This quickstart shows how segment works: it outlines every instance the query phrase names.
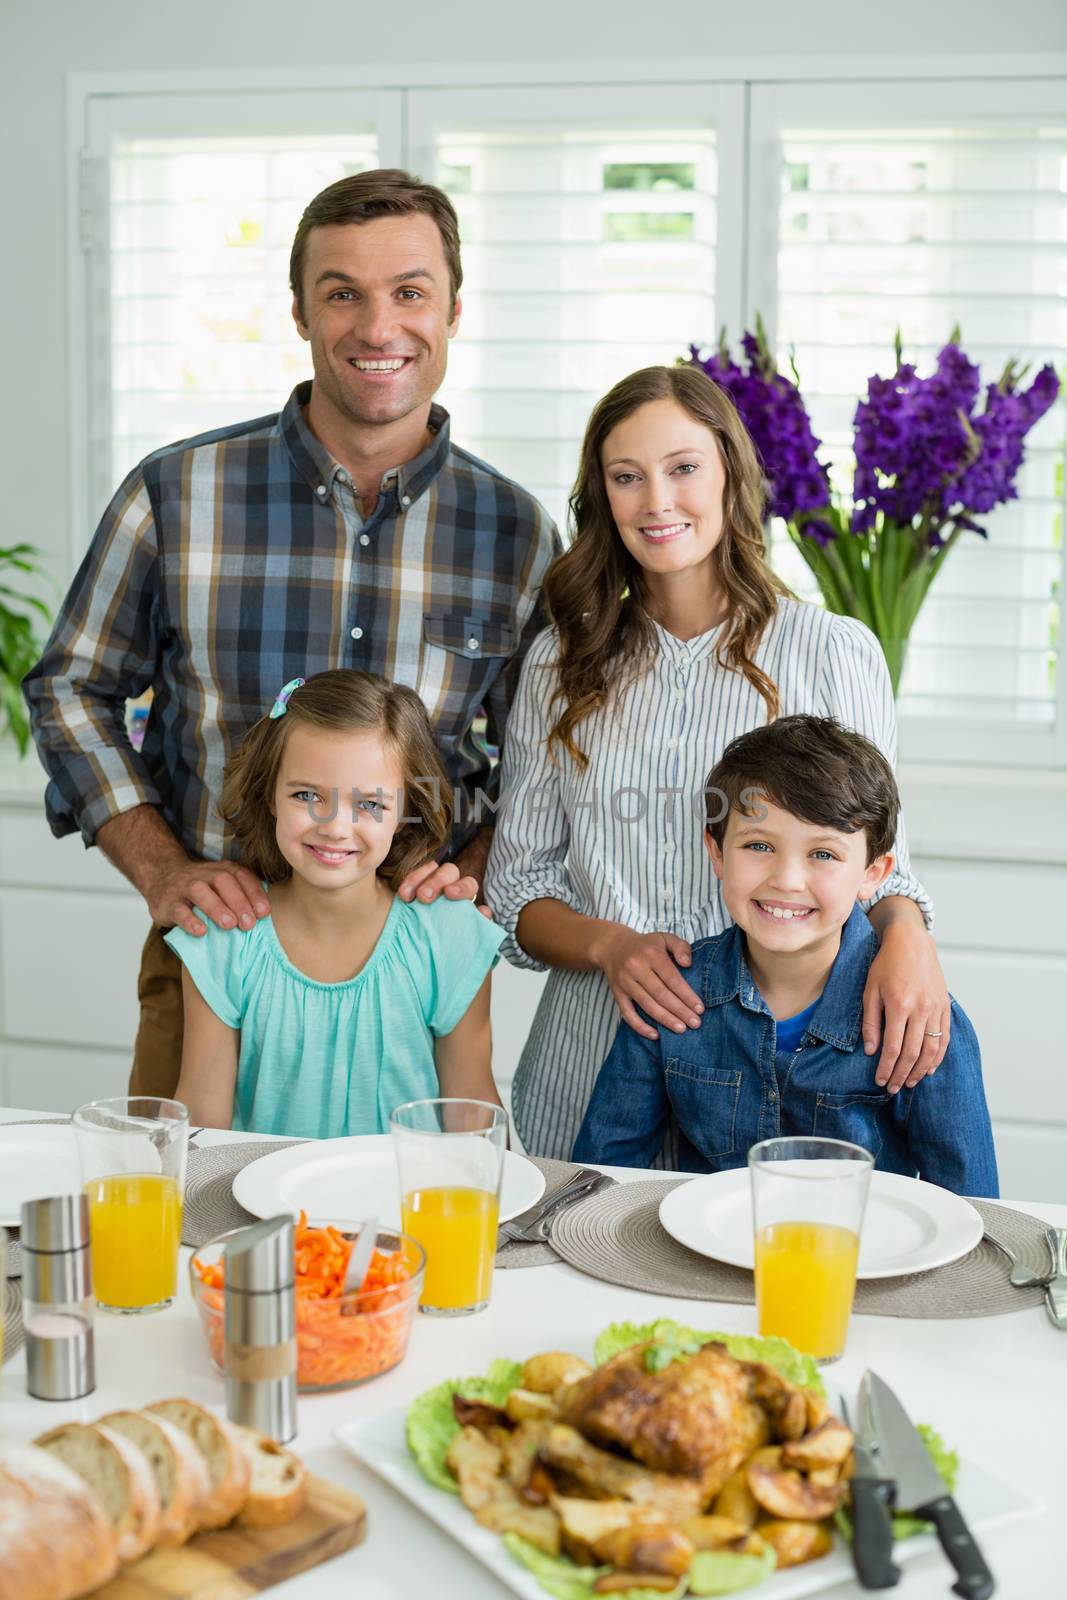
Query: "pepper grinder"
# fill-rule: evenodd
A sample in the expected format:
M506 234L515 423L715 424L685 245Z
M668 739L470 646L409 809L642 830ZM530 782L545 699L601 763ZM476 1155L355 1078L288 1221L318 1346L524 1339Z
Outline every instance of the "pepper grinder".
M284 1214L239 1230L226 1244L224 1262L224 1363L227 1416L234 1422L253 1428L284 1444L293 1438L297 1430L296 1401L297 1351L295 1323L295 1241L293 1217Z
M21 1213L22 1278L27 1391L41 1400L70 1400L84 1397L95 1390L93 1311L88 1201L84 1194L68 1194L23 1202Z

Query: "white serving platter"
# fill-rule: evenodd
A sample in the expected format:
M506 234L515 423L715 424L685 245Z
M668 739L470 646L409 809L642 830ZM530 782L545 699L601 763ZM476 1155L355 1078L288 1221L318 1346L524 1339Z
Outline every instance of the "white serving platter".
M422 1475L406 1447L404 1426L406 1407L371 1417L355 1420L333 1431L340 1444L406 1499L417 1515L425 1516L445 1531L523 1600L546 1600L546 1593L532 1573L511 1557L500 1536L480 1526L458 1497L431 1485ZM1023 1493L977 1465L963 1461L955 1496L972 1531L979 1536L1001 1525L1038 1514L1043 1508ZM812 1563L778 1572L756 1587L743 1592L754 1600L792 1600L822 1592L855 1577L848 1545L835 1537L835 1548L828 1556ZM932 1535L919 1535L894 1544L894 1561L904 1563L939 1547ZM953 1574L945 1561L945 1591L948 1595Z

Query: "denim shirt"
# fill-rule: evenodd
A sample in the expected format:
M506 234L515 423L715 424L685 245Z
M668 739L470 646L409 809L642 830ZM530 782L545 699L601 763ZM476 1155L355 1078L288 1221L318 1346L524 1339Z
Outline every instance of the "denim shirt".
M622 1022L600 1073L572 1154L575 1161L647 1167L660 1148L668 1119L673 1115L680 1134L680 1169L704 1173L742 1166L753 1143L776 1136L816 1135L852 1141L871 1151L880 1170L915 1176L961 1194L995 1197L998 1193L997 1169L976 1036L967 1016L953 999L949 1048L937 1073L892 1097L875 1083L876 1056L866 1055L861 1035L863 990L879 944L864 913L856 906L842 930L841 945L800 1047L792 1053L776 1051L776 1024L748 969L742 931L736 927L694 944L686 977L706 1007L699 1028L680 1035L660 1024L657 1041L646 1040Z

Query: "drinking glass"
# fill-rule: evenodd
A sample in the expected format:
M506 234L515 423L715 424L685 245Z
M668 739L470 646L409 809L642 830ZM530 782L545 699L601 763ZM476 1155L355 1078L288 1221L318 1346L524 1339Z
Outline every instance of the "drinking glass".
M855 1288L860 1238L874 1158L865 1148L841 1140L814 1138L774 1138L751 1147L748 1158L752 1189L756 1295L760 1336L779 1335L822 1364L834 1361L843 1354Z
M98 1306L103 1310L129 1314L157 1311L171 1304L175 1296L190 1118L187 1108L177 1101L143 1096L94 1101L78 1109L72 1118L85 1190L89 1203L93 1282Z
M445 1316L469 1314L483 1309L489 1302L499 1219L499 1204L508 1126L506 1113L499 1106L475 1100L442 1098L410 1102L392 1112L390 1127L398 1167L403 1231L418 1241L426 1252L426 1269L420 1311Z

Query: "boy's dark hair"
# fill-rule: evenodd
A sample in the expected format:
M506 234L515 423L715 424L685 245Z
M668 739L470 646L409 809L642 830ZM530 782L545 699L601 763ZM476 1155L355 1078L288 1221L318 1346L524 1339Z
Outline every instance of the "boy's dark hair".
M893 848L899 809L899 795L893 771L884 756L868 739L828 718L793 714L734 738L706 779L705 792L708 831L721 848L731 809L751 816L761 797L803 820L844 833L866 832L867 864Z

